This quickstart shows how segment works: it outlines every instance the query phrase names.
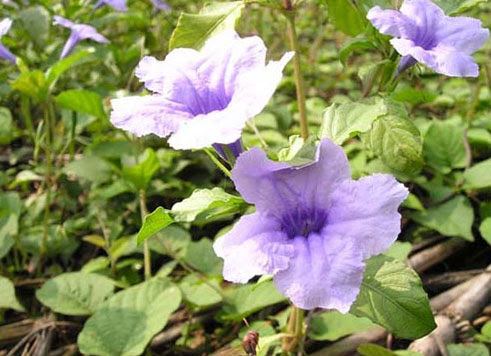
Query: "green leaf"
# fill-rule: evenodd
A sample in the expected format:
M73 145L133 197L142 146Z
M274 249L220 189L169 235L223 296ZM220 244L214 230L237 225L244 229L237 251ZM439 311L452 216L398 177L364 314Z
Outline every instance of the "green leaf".
M104 160L98 157L94 156L90 156L84 155L81 159L73 161L63 168L63 172L68 175L74 175L82 179L97 183L102 183L110 179L112 171L110 164Z
M57 96L55 100L57 105L63 108L82 113L86 114L91 115L98 118L104 118L105 114L102 103L102 100L99 94L97 93L82 89L73 89L71 90L63 91Z
M191 48L200 49L205 43L207 39L225 30L234 29L237 21L240 17L243 9L245 5L243 1L233 1L229 2L212 3L208 4L201 10L199 14L194 14L182 13L179 18L175 29L171 36L169 44L169 51L178 48Z
M480 225L479 230L483 238L491 245L491 218L489 217L482 221Z
M406 87L398 90L392 94L392 99L398 101L410 103L414 105L418 104L432 102L438 97L436 93L424 90L412 88L413 87Z
M10 143L13 138L13 122L12 115L9 109L5 107L0 107L0 145L4 145Z
M179 284L184 300L188 303L195 307L202 308L208 307L220 303L223 299L217 290L220 288L218 283L213 280L204 280L198 277L194 274L190 274L183 278Z
M222 320L232 320L239 321L251 314L256 312L268 306L276 304L285 301L285 297L280 293L279 293L271 280L254 285L255 284L248 284L227 292L222 309L221 316Z
M388 167L396 171L411 174L419 172L423 164L422 155L422 143L419 130L413 123L406 118L406 111L392 105L390 114L379 118L373 123L371 131L367 134L369 145L376 155L380 157L382 162Z
M108 278L101 275L81 272L68 272L60 275L46 282L40 289L36 291L36 298L43 304L58 313L66 315L89 315L95 312L98 306L108 298L113 295L114 287L114 282Z
M160 231L172 223L173 223L173 219L168 215L162 207L158 207L151 213L145 216L144 222L136 237L137 237L137 244L140 245L147 239L156 233Z
M11 87L16 90L32 98L39 103L45 101L47 94L47 85L44 73L38 70L34 70L32 71L24 72L19 75L16 80L11 83Z
M376 48L375 44L371 41L365 38L353 38L344 43L339 52L340 61L345 65L346 60L353 52L357 52L369 49L374 49Z
M169 316L180 306L181 296L179 289L168 281L159 279L154 279L119 292L99 307L96 311L86 322L83 329L78 337L78 345L81 353L102 356L128 356L139 355L143 353L147 344L167 323Z
M160 254L173 256L176 255L183 258L191 241L191 236L189 232L176 224L174 224L167 227L160 232L155 235L152 239L148 240L150 249Z
M441 8L442 8L447 15L452 15L463 12L467 11L477 6L482 3L486 2L486 0L435 0L434 2Z
M185 222L205 223L224 218L230 218L235 214L242 211L245 208L246 204L241 197L226 193L222 188L216 187L212 189L196 189L190 197L174 205L171 210L176 221Z
M491 187L491 159L487 159L474 165L468 169L464 173L464 180L465 178L464 187L466 189L482 189Z
M24 27L29 35L36 44L37 46L42 47L45 43L48 38L50 25L50 15L48 11L42 6L36 6L20 11L18 15Z
M386 348L376 344L361 344L357 349L358 353L364 356L397 356L397 354L390 350Z
M81 60L84 59L94 51L86 50L82 51L78 52L56 62L53 66L48 69L45 76L46 76L47 85L51 91L52 87L53 88L56 82L61 76L67 70L74 67L79 64L85 62Z
M411 212L408 216L417 222L427 227L435 230L445 236L458 236L472 242L474 238L471 230L474 219L474 213L471 205L469 201L466 197L459 195L451 200L442 204L430 208L422 212Z
M124 165L122 169L122 174L124 179L134 185L137 190L145 190L148 186L153 176L160 168L160 164L154 150L148 147L140 158L140 163L132 165Z
M21 211L22 202L18 193L14 192L8 192L4 193L0 193L0 259L7 255L7 254L15 243L14 238L18 233L18 223Z
M402 205L403 207L411 209L420 211L424 211L425 209L421 202L417 196L411 193L410 193L407 198L403 203Z
M486 343L491 344L491 321L487 321L483 326L480 331L481 333L474 336L475 339L481 342L485 342Z
M190 266L199 271L209 275L221 275L222 271L223 263L221 259L216 256L213 249L213 242L209 239L203 238L196 242L191 242L188 247L185 257L185 260Z
M381 116L387 114L388 110L383 100L379 98L367 100L363 102L353 102L341 104L334 104L327 108L324 115L319 135L321 139L327 137L337 144L341 144L349 138L354 136L360 133L364 133L370 130L374 121Z
M15 294L15 289L13 283L8 279L4 277L0 276L0 309L13 309L17 311L22 312L26 310L18 301Z
M424 151L426 155L428 164L435 169L444 174L448 173L454 168L463 168L466 164L466 153L463 140L464 134L464 126L459 122L452 120L447 120L443 121L435 121L431 124L426 133L424 139Z
M312 340L329 341L334 341L351 334L368 330L375 326L368 318L360 318L348 313L344 314L334 310L333 311L329 311L316 315L312 318L309 336Z
M378 255L368 260L360 292L350 312L358 317L366 317L385 328L399 338L410 339L417 339L431 332L436 326L427 296L422 286L421 280L415 272L403 263L383 255Z
M289 137L289 147L283 149L278 152L278 160L289 164L293 166L302 166L311 163L315 161L315 156L317 151L317 147L316 140L314 136L310 136L306 141L298 135L294 135Z
M335 28L351 36L355 36L361 33L365 30L367 23L364 13L360 9L355 6L353 2L345 0L324 0L322 1L328 5L328 15Z
M484 344L476 343L472 343L470 344L448 344L447 349L449 356L489 356L490 354L488 348Z
M384 252L383 253L384 255L395 259L399 261L404 262L407 258L409 254L411 251L412 247L411 243L407 242L403 242L397 241Z

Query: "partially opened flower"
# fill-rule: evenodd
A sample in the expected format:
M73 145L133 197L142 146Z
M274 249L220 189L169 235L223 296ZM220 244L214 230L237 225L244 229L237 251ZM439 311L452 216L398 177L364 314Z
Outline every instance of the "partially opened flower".
M54 24L62 26L71 29L71 33L69 38L66 43L62 51L60 58L65 58L73 49L79 41L87 39L91 39L97 42L102 43L109 43L109 40L99 33L97 31L95 28L89 25L81 24L76 24L62 17L58 16L54 16Z
M183 48L176 49L169 53L163 62L151 57L144 57L136 70L137 76L153 94L146 96L135 96L112 100L111 122L117 127L129 131L138 136L152 133L162 137L170 135L169 144L176 149L198 149L208 147L214 144L229 144L238 140L247 120L261 112L273 94L282 77L282 69L292 57L293 53L286 53L279 62L271 61L265 65L266 47L259 37L240 38L234 31L225 31L207 41L202 50Z
M151 0L153 5L154 5L155 9L161 11L166 11L170 10L170 7L167 2L160 0Z
M0 43L0 58L6 59L14 64L16 63L16 58L4 45ZM7 18L0 21L0 40L9 30L12 24L12 20Z
M359 293L365 266L363 261L386 250L396 239L400 231L400 215L397 209L407 195L407 189L390 175L378 174L362 178L356 181L351 179L347 157L340 147L325 138L318 146L315 163L295 168L285 163L270 161L262 150L254 148L240 155L232 172L232 178L237 189L246 201L255 204L257 212L242 217L230 232L219 238L214 245L215 254L224 259L223 275L226 280L243 284L256 275L273 274L276 287L298 307L303 309L330 308L347 312Z
M428 0L405 0L399 11L391 10L384 10L377 6L368 11L367 17L380 32L395 37L390 42L397 52L403 56L399 64L398 73L418 62L424 64L436 72L449 76L468 77L478 77L479 68L471 55L480 48L489 39L489 29L482 28L480 20L467 17L449 17L436 5Z
M108 5L112 7L114 9L118 11L128 11L127 4L126 5L127 0L100 0L95 4L95 9L97 9L102 6L104 5Z

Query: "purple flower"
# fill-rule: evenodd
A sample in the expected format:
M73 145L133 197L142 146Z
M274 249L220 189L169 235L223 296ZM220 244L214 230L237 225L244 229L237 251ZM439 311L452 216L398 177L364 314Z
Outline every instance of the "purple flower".
M422 63L439 73L450 76L467 77L478 77L479 69L471 55L481 47L489 39L489 30L481 27L481 21L467 17L449 17L436 5L428 0L405 0L399 11L391 10L383 10L377 5L368 12L367 17L371 22L381 33L395 37L390 42L397 52L403 56L398 68L398 74L416 62Z
M109 43L109 40L102 35L98 33L96 29L90 25L80 24L76 24L62 17L58 16L54 16L54 24L62 26L71 29L71 33L62 51L60 58L65 58L73 49L79 41L86 39L91 39L97 42L102 43Z
M114 9L118 11L128 11L127 4L126 5L127 0L99 0L96 4L94 8L94 9L98 9L100 7L104 5L108 5L112 7Z
M243 284L256 275L271 274L278 289L298 307L305 309L326 308L347 312L358 295L365 267L364 261L370 257L384 251L394 242L400 231L400 215L397 210L408 194L406 188L389 175L377 174L354 181L350 179L350 169L344 150L325 138L318 146L315 163L299 167L269 160L262 150L254 148L240 155L232 172L234 184L245 200L256 205L256 212L242 217L230 232L218 239L214 245L215 254L224 259L224 279Z
M279 62L272 61L265 65L266 48L262 40L255 36L241 39L234 31L225 31L207 41L202 51L185 48L176 49L169 53L163 62L151 57L143 57L136 70L136 75L153 94L146 96L135 96L112 100L111 122L117 127L129 131L138 136L152 133L162 137L170 135L169 144L176 149L198 149L208 147L214 144L229 144L238 140L247 120L261 112L273 94L282 77L282 69L293 56L292 52L286 53Z
M151 0L151 1L154 6L156 10L162 11L166 11L170 10L170 6L164 1L160 0Z
M16 64L16 57L4 46L0 43L0 58L3 58L13 63L14 64ZM1 21L0 22L0 40L9 30L12 24L12 20L8 18L6 18Z

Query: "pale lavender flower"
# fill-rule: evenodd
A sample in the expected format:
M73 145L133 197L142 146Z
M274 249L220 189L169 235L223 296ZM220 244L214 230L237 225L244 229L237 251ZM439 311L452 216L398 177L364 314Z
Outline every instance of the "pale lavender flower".
M347 312L359 293L365 266L365 260L386 250L396 239L400 231L400 215L397 208L407 196L407 189L390 175L378 174L355 180L350 179L350 171L347 158L343 149L325 138L319 145L314 163L299 167L269 160L262 150L254 148L240 155L232 172L233 182L244 199L256 205L256 212L242 217L230 232L219 238L214 244L215 253L224 260L223 276L226 280L239 283L245 283L256 275L273 274L276 287L298 307L303 309L324 308Z
M16 64L16 58L5 46L0 43L0 58L6 59L14 64ZM9 30L12 24L12 20L8 18L6 18L1 21L0 22L0 40Z
M11 7L15 9L19 9L19 5L15 2L11 0L2 0L2 3L6 6L7 6Z
M170 7L167 2L160 0L151 0L151 1L154 6L156 10L162 11L166 11L170 10Z
M234 31L225 31L207 41L201 51L185 48L175 49L168 54L163 62L151 57L143 57L136 70L136 75L153 94L146 96L135 96L112 100L111 122L117 127L129 131L138 136L152 133L162 137L170 135L169 144L176 149L198 149L212 146L214 144L231 144L238 140L247 120L261 112L273 94L282 77L282 70L294 54L287 52L279 62L272 61L265 65L266 47L259 37L240 38Z
M62 26L70 29L71 33L61 53L60 58L65 58L73 49L79 41L87 39L91 39L97 42L102 43L109 43L109 40L102 35L98 33L96 29L90 25L82 24L76 24L71 21L59 16L54 16L54 24Z
M476 19L462 16L454 17L449 17L444 14L443 10L429 0L405 0L399 11L391 10L384 10L377 6L368 11L367 17L371 22L381 33L395 37L390 42L397 52L403 56L399 64L398 73L418 62L424 64L436 72L449 76L468 77L478 77L479 69L471 54L480 49L489 37L489 30L481 27L481 21Z
M112 7L114 9L118 11L126 11L128 10L127 3L126 5L127 0L99 0L96 4L94 8L94 9L98 9L100 7L104 5L108 5Z

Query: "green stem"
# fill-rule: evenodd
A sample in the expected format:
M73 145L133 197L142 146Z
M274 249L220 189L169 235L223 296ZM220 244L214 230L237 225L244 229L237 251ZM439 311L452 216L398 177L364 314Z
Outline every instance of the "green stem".
M231 179L232 177L232 175L229 169L227 169L213 153L210 149L206 148L203 148L204 151L210 158L215 164L227 177Z
M151 261L150 250L148 244L148 240L145 240L143 244L144 262L144 271L145 279L148 280L152 277L151 266ZM139 193L139 198L141 217L142 225L144 222L145 217L148 213L148 211L146 205L146 195L144 190L142 189Z
M285 13L287 20L288 35L291 48L295 53L293 60L294 70L294 75L296 83L296 92L300 118L300 124L301 136L305 141L308 137L308 131L307 114L305 96L305 86L301 72L300 52L295 25L295 14L291 3L289 0L285 0Z
M44 217L44 229L40 247L40 258L42 261L42 258L46 252L47 246L46 247L49 231L50 205L50 197L52 168L52 148L53 135L52 126L53 128L49 99L44 106L45 126L44 124L45 132L45 155L46 165L44 185L44 189L46 192L46 197Z
M287 327L287 332L288 336L283 339L282 349L286 352L290 352L294 350L302 343L304 330L303 326L304 322L304 315L303 310L292 305Z
M75 143L76 131L76 127L78 119L77 113L74 110L72 113L71 127L70 134L70 140L69 149L70 157L70 161L73 161L75 154Z
M24 118L24 123L33 141L35 140L36 134L31 114L30 101L30 99L26 96L22 95L20 99L20 104L23 120Z

